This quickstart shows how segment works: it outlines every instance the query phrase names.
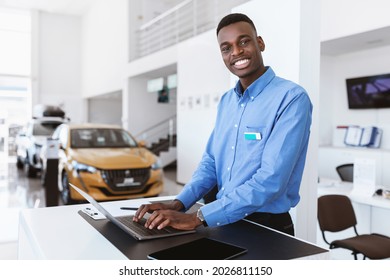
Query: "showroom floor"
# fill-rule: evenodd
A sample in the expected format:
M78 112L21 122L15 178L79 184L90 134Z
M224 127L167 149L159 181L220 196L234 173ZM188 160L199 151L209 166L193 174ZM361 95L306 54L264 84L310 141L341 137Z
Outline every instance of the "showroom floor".
M2 218L0 222L0 260L8 260L17 259L17 250L19 211L24 208L32 208L45 207L45 193L39 178L35 178L31 179L27 178L23 170L18 170L16 167L16 159L13 157L9 157L8 172L8 176L0 176L0 213ZM183 186L176 183L176 165L166 167L164 170L165 178L165 185L164 192L160 195L174 195L180 192Z

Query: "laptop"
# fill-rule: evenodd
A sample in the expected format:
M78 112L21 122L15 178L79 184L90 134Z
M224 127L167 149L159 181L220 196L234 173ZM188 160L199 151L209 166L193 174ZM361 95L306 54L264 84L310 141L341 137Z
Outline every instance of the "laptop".
M197 230L178 230L171 227L166 227L160 230L156 229L149 229L144 227L146 220L144 217L140 222L134 222L132 219L134 215L115 217L108 212L105 208L92 197L81 189L70 183L68 184L73 188L79 193L101 213L105 217L114 224L124 231L129 234L137 240L147 240L166 237L175 236L186 234L195 233Z

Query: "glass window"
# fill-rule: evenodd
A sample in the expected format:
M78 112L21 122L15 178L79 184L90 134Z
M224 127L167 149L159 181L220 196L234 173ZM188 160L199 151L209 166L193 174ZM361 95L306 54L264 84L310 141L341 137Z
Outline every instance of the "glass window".
M29 12L9 9L0 8L0 42L1 40L0 49L0 73L5 73L8 75L18 75L29 76L31 71L31 17Z
M30 118L31 114L31 21L31 15L29 11L12 9L0 8L0 98L1 110L5 111L8 117L7 121L11 128L25 125Z
M132 147L136 147L137 145L136 141L124 130L120 129L93 128L89 129L73 129L71 132L71 144L72 148L117 148Z
M39 123L34 123L33 128L33 135L46 136L51 136L56 128L62 123L60 122L37 122Z

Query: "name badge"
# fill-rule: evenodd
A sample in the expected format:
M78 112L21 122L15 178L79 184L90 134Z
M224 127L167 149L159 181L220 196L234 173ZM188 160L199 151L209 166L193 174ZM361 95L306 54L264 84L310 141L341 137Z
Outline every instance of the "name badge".
M261 138L262 138L260 133L258 132L245 132L244 135L245 135L245 139L248 140L261 140Z

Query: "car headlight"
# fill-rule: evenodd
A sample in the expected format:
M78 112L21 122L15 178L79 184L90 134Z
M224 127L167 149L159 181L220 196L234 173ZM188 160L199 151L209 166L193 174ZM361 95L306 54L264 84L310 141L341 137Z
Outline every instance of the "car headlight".
M97 169L95 167L91 166L81 163L78 162L74 160L73 159L72 164L73 168L78 172L82 172L95 173L97 172Z
M154 170L162 169L162 164L160 159L156 159L156 161L151 165L151 169Z

